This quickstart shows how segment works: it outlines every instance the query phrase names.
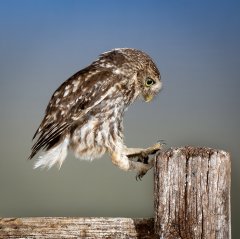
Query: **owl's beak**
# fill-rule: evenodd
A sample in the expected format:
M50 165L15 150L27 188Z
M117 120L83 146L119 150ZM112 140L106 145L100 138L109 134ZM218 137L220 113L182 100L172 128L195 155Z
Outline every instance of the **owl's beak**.
M154 96L149 94L149 95L144 96L145 103L146 102L150 102L153 98Z

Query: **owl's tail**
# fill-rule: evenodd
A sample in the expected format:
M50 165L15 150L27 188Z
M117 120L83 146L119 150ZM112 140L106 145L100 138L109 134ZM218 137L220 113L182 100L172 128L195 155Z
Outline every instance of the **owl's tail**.
M58 168L60 169L62 164L65 159L67 155L68 148L69 142L69 138L66 137L62 142L53 148L52 148L48 150L42 155L38 157L37 161L34 166L34 169L39 168L46 168L50 169L53 165L57 164Z

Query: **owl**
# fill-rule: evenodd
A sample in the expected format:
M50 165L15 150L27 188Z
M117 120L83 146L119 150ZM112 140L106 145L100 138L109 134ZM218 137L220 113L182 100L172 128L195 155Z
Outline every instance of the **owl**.
M76 73L60 85L60 87L54 92L46 109L44 118L33 137L39 136L32 148L31 154L29 159L33 158L39 150L43 151L35 163L34 168L51 168L54 164L60 168L67 155L68 150L72 150L76 157L82 159L90 160L101 157L105 152L109 153L113 164L126 171L133 170L137 172L136 178L140 180L153 165L153 160L149 160L148 156L155 153L160 150L162 145L158 143L146 149L138 148L129 148L124 144L123 127L123 118L127 108L138 98L142 98L145 102L150 102L160 91L162 84L159 70L151 58L145 53L139 50L128 48L119 48L106 52L102 53L97 60L85 68Z

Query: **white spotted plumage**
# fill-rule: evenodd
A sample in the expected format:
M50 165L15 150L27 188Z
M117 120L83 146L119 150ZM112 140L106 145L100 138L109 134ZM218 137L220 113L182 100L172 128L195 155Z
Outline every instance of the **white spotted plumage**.
M134 102L137 97L141 96L146 100L149 95L154 96L160 91L161 87L160 74L156 66L150 57L146 54L138 50L127 48L120 48L101 54L100 57L89 66L75 74L63 83L54 93L46 110L45 116L34 136L40 135L32 148L31 158L41 149L44 151L35 164L35 168L40 167L45 167L49 168L56 164L60 167L67 155L68 149L71 149L78 158L91 160L102 156L107 150L115 159L114 163L124 170L128 170L126 167L131 165L124 154L125 146L123 140L123 128L122 124L124 113L130 104ZM154 80L154 87L146 87L145 82L148 77ZM122 157L122 162L115 161Z

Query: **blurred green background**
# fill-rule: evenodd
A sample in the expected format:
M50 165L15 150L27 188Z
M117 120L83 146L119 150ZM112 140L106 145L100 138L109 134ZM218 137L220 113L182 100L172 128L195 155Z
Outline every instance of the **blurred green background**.
M149 54L155 61L161 71L164 88L160 95L150 104L138 102L130 107L125 117L125 140L128 146L146 147L161 139L166 140L168 147L190 145L218 148L231 152L232 158L232 208L233 238L239 238L240 232L239 223L240 207L239 185L240 179L239 144L240 126L239 94L240 86L240 24L240 1L153 1L149 0L139 1L108 1L44 0L34 1L0 0L0 150L1 154L0 167L0 217L50 216L94 216L153 217L153 173L149 172L140 183L135 181L135 173L128 173L121 171L112 164L107 156L93 162L79 161L70 154L59 172L55 167L48 171L32 170L33 161L27 161L32 144L31 139L43 116L45 108L54 90L72 74L91 63L102 52L118 47L129 47L141 49Z

